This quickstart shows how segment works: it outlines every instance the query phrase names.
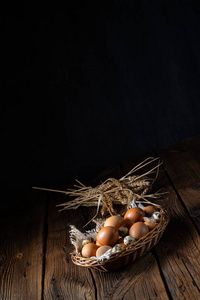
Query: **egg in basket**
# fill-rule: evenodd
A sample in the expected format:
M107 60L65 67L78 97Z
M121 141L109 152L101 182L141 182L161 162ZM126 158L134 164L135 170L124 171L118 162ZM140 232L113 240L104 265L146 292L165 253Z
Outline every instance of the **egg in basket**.
M150 157L139 164L124 176L118 180L114 178L110 178L95 188L86 186L80 182L76 185L76 189L69 190L63 193L76 197L73 200L59 205L64 208L60 210L75 209L82 205L88 207L93 206L97 206L97 211L94 217L87 224L93 220L96 224L96 228L88 231L84 233L78 230L75 225L71 225L70 232L70 240L74 247L74 251L71 254L72 262L77 265L94 269L106 272L119 270L125 267L152 248L160 239L169 221L169 214L168 210L161 207L158 203L156 204L152 201L162 196L161 190L155 193L148 194L158 174L161 163L159 159ZM140 169L145 168L154 163L156 163L154 167L140 175L135 175ZM115 204L120 204L126 210L120 215L116 210ZM111 215L107 219L103 218L107 212ZM101 207L101 218L97 218L99 213ZM154 174L154 178L149 177Z
M115 271L123 268L128 265L150 249L159 241L169 221L169 216L168 212L159 207L152 205L145 206L139 205L141 207L134 206L127 211L123 217L119 215L114 215L108 218L104 222L98 218L96 229L94 230L88 231L84 234L82 233L72 225L70 232L70 239L75 248L74 252L71 254L71 258L74 263L80 266L87 267L101 271ZM132 205L135 205L134 200Z

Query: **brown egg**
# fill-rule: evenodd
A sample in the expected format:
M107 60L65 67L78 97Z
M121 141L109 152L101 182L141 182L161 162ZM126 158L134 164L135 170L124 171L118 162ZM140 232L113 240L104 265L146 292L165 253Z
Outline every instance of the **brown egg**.
M151 205L147 206L142 210L144 211L146 216L149 217L151 217L153 213L157 211L157 208L155 206Z
M99 247L96 252L96 257L100 257L101 256L110 249L112 249L112 247L107 245L106 245Z
M101 244L102 245L108 245L110 246L116 243L116 242L119 237L118 231L113 227L111 226L107 226L105 227L104 227L98 232L97 237L97 242Z
M142 222L138 222L134 224L133 224L129 231L129 235L137 240L146 235L149 231L149 229L147 225L146 225Z
M149 230L151 230L155 228L155 227L158 223L157 224L156 220L151 220L153 221L148 221L150 222L146 221L143 223L146 224L148 226Z
M101 244L96 241L96 245L100 247L103 246Z
M95 244L93 243L89 243L85 245L84 245L82 249L82 256L86 258L93 257L91 256L96 256L96 252L98 248L99 247Z
M124 219L130 220L130 221L134 222L138 222L143 221L143 217L145 216L145 212L141 209L138 207L134 207L130 209L125 213Z
M124 219L123 217L116 215L114 216L112 216L107 219L106 220L104 224L104 227L110 226L115 227L119 225Z

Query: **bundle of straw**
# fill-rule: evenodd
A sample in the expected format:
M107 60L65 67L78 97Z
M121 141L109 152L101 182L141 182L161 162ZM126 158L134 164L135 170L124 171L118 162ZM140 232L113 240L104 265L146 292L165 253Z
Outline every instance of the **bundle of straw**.
M74 185L77 189L69 189L65 191L34 187L32 188L43 190L56 192L63 193L76 198L70 201L57 205L63 208L59 210L61 211L63 210L76 209L81 206L97 206L97 212L95 216L98 214L99 208L101 206L101 211L102 217L107 211L111 215L117 214L112 204L120 204L124 205L128 208L133 198L136 202L154 204L148 200L151 198L158 198L163 194L160 190L152 194L148 194L152 185L155 181L157 177L159 172L159 168L162 163L159 158L149 157L129 171L126 175L119 179L109 178L99 185L95 187L87 186L77 180L78 185ZM153 163L156 162L156 166L153 167L148 171L141 175L134 175L137 171ZM154 178L150 178L149 175L151 175L154 174Z

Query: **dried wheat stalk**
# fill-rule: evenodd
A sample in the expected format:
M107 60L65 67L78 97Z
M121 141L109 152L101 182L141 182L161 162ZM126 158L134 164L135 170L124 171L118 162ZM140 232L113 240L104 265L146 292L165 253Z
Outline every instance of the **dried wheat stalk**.
M138 202L153 203L148 200L151 198L157 198L164 194L159 191L153 194L148 194L152 185L158 176L159 168L162 163L159 158L149 157L129 171L127 174L118 180L114 178L110 178L98 186L94 188L90 186L85 186L84 184L77 180L78 185L74 185L77 189L69 189L65 191L34 187L32 188L43 190L63 193L76 198L71 201L66 202L59 205L57 205L63 208L59 210L77 209L80 206L98 206L102 206L101 212L103 216L107 211L112 215L116 213L113 207L114 204L122 204L127 206L127 209L134 197L136 204L138 200ZM132 175L139 170L153 163L153 162L157 162L155 166L148 171L141 175ZM147 176L154 174L156 178L150 178Z

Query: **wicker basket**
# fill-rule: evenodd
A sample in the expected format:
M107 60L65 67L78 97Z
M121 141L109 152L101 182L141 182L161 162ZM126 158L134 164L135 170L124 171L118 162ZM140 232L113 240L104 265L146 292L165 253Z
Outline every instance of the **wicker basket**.
M167 225L169 221L169 213L167 209L162 209L163 213L162 217L160 221L156 227L145 236L141 238L137 241L132 243L123 250L117 253L112 254L109 260L103 261L98 261L94 259L90 258L84 258L80 256L74 251L71 255L72 262L76 265L93 269L104 272L109 272L116 271L125 267L129 265L156 245L162 236Z

